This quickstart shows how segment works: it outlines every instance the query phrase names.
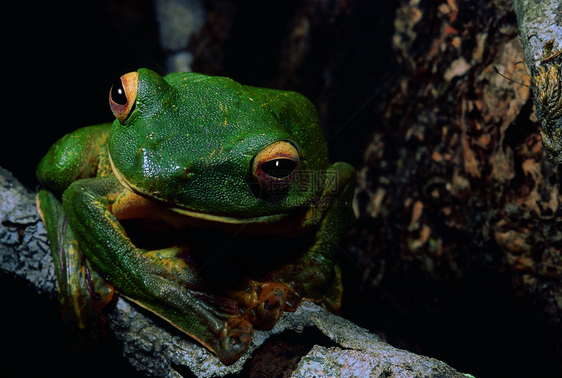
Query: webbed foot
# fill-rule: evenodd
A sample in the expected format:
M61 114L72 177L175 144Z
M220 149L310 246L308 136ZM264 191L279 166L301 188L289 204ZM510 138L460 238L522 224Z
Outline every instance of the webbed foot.
M263 283L257 283L254 289L257 295L252 304L244 311L248 320L257 327L263 330L268 330L272 329L279 319L284 309L289 289L286 285L274 282L267 282Z
M242 355L246 349L253 334L253 327L251 323L246 320L234 317L226 320L226 330L224 335L218 340L217 347L214 351L219 359L226 365L229 365L237 361Z

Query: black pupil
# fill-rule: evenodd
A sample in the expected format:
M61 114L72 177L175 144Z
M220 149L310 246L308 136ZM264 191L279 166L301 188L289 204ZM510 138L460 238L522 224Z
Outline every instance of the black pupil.
M296 166L296 162L290 159L283 158L281 159L274 159L263 163L261 166L262 171L268 175L274 178L280 179L288 176L295 170Z
M111 94L112 100L117 104L121 105L125 105L127 102L127 98L121 80L118 80L112 87Z

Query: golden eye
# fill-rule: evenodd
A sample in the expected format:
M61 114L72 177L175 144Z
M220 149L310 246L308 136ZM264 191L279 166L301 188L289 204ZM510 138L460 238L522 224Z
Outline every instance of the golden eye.
M300 159L298 151L294 144L288 141L277 141L263 148L255 157L252 164L252 173L262 188L270 190L277 190L286 187L293 181L294 175L297 171L300 163Z
M131 72L124 75L111 87L109 95L109 101L110 107L114 115L121 123L125 122L134 109L137 94L138 72Z

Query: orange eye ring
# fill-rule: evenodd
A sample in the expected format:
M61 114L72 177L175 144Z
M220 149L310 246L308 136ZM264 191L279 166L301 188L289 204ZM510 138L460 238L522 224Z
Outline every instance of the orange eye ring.
M135 104L137 95L138 73L136 72L131 72L122 76L118 82L111 87L109 94L109 101L110 107L115 117L122 123L124 123L132 112Z
M275 191L288 186L292 182L295 175L299 168L300 162L300 158L299 153L296 147L292 142L283 140L273 143L263 148L255 157L252 164L252 173L259 184L263 189Z

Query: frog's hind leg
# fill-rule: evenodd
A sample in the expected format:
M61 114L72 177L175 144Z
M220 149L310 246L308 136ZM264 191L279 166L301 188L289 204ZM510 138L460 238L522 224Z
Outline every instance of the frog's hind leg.
M197 297L196 292L199 288L197 282L197 275L187 263L165 257L169 252L161 251L161 255L141 249L134 245L115 214L125 201L141 210L147 205L141 196L130 202L131 195L117 180L113 175L101 178L79 180L70 185L63 195L63 203L74 233L82 243L82 247L88 259L121 294L158 315L197 340L214 352L224 364L233 364L244 353L253 334L253 328L250 322L237 316L218 316L215 308Z
M144 294L149 294L154 287L155 298L151 300L147 296L129 295L125 294L129 299L159 316L194 338L215 352L221 361L226 364L234 363L239 358L246 348L253 334L253 325L244 310L240 308L237 301L219 290L213 290L213 284L202 279L199 275L199 268L186 262L182 255L186 255L186 245L179 244L171 247L140 252L138 263L146 267L150 266L148 274L143 277L143 284L149 284L142 290ZM178 305L182 306L180 312L170 310Z
M49 190L41 189L37 196L38 210L47 228L58 284L59 302L64 321L79 330L79 335L84 338L79 340L80 344L87 338L100 341L106 341L105 328L105 317L100 309L112 300L113 292L113 287L100 277L88 264L69 225L61 203Z

